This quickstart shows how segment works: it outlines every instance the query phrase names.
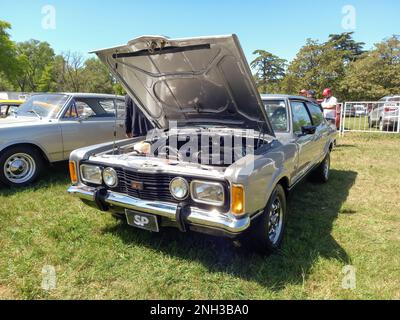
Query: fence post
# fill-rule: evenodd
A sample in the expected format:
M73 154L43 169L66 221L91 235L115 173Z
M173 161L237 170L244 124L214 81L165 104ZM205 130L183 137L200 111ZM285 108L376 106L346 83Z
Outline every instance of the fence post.
M397 106L398 117L397 122L397 133L400 133L400 103L398 103Z
M345 103L342 103L341 114L341 130L342 136L344 136L345 128L345 111L347 107L347 102L343 102Z

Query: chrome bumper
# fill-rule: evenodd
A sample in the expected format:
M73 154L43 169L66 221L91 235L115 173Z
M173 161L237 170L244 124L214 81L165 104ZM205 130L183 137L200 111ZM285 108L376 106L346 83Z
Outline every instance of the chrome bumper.
M249 227L251 219L247 216L241 218L237 218L229 214L221 213L215 210L211 211L201 209L194 207L190 207L190 214L185 218L185 222L191 225L213 229L217 229L232 235L236 235L241 233ZM166 218L173 222L177 222L177 213L178 205L172 203L143 200L122 194L110 191L106 191L108 192L103 196L101 201L109 205L111 205L140 212L152 214ZM96 188L85 186L71 186L68 190L69 193L79 198L95 203Z

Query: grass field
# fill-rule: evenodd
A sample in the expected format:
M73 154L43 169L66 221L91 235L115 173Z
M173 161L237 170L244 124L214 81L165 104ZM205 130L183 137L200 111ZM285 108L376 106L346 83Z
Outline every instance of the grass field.
M109 216L88 207L65 192L69 184L66 163L50 168L42 181L33 187L20 190L1 188L0 194L0 298L35 299L241 299L400 299L400 136L386 135L361 135L349 134L340 140L332 156L332 170L330 183L323 185L306 182L298 186L291 197L289 208L290 214L285 242L279 255L261 256L249 253L225 240L196 234L182 234L173 229L166 229L157 235L128 227ZM57 288L47 292L41 288L42 268L46 265L54 266L57 273ZM356 267L356 289L342 289L343 268L346 264Z

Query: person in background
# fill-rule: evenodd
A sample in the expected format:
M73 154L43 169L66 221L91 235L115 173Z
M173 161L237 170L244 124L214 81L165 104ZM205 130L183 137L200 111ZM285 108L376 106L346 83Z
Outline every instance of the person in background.
M125 105L126 109L125 124L126 136L129 138L140 136L146 136L149 130L153 129L153 127L149 121L142 112L137 106L128 94L125 97Z
M308 91L306 89L302 89L299 93L299 95L303 97L307 97Z
M323 92L323 95L324 99L321 105L323 109L325 118L333 123L335 123L336 119L336 108L338 103L337 98L334 97L330 88L326 88Z
M307 94L307 98L308 98L314 102L317 103L316 94L317 93L313 90L308 90Z

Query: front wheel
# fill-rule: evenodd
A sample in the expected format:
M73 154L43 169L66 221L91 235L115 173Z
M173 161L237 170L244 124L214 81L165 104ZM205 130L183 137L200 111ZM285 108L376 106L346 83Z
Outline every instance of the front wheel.
M282 186L278 184L275 188L271 195L267 205L262 214L254 223L254 224L249 230L245 237L242 241L252 250L262 253L268 253L276 251L281 246L285 229L286 215L286 195Z
M35 149L28 146L13 147L5 151L0 157L0 181L9 186L24 186L33 182L39 175L42 169L43 161L39 152Z

